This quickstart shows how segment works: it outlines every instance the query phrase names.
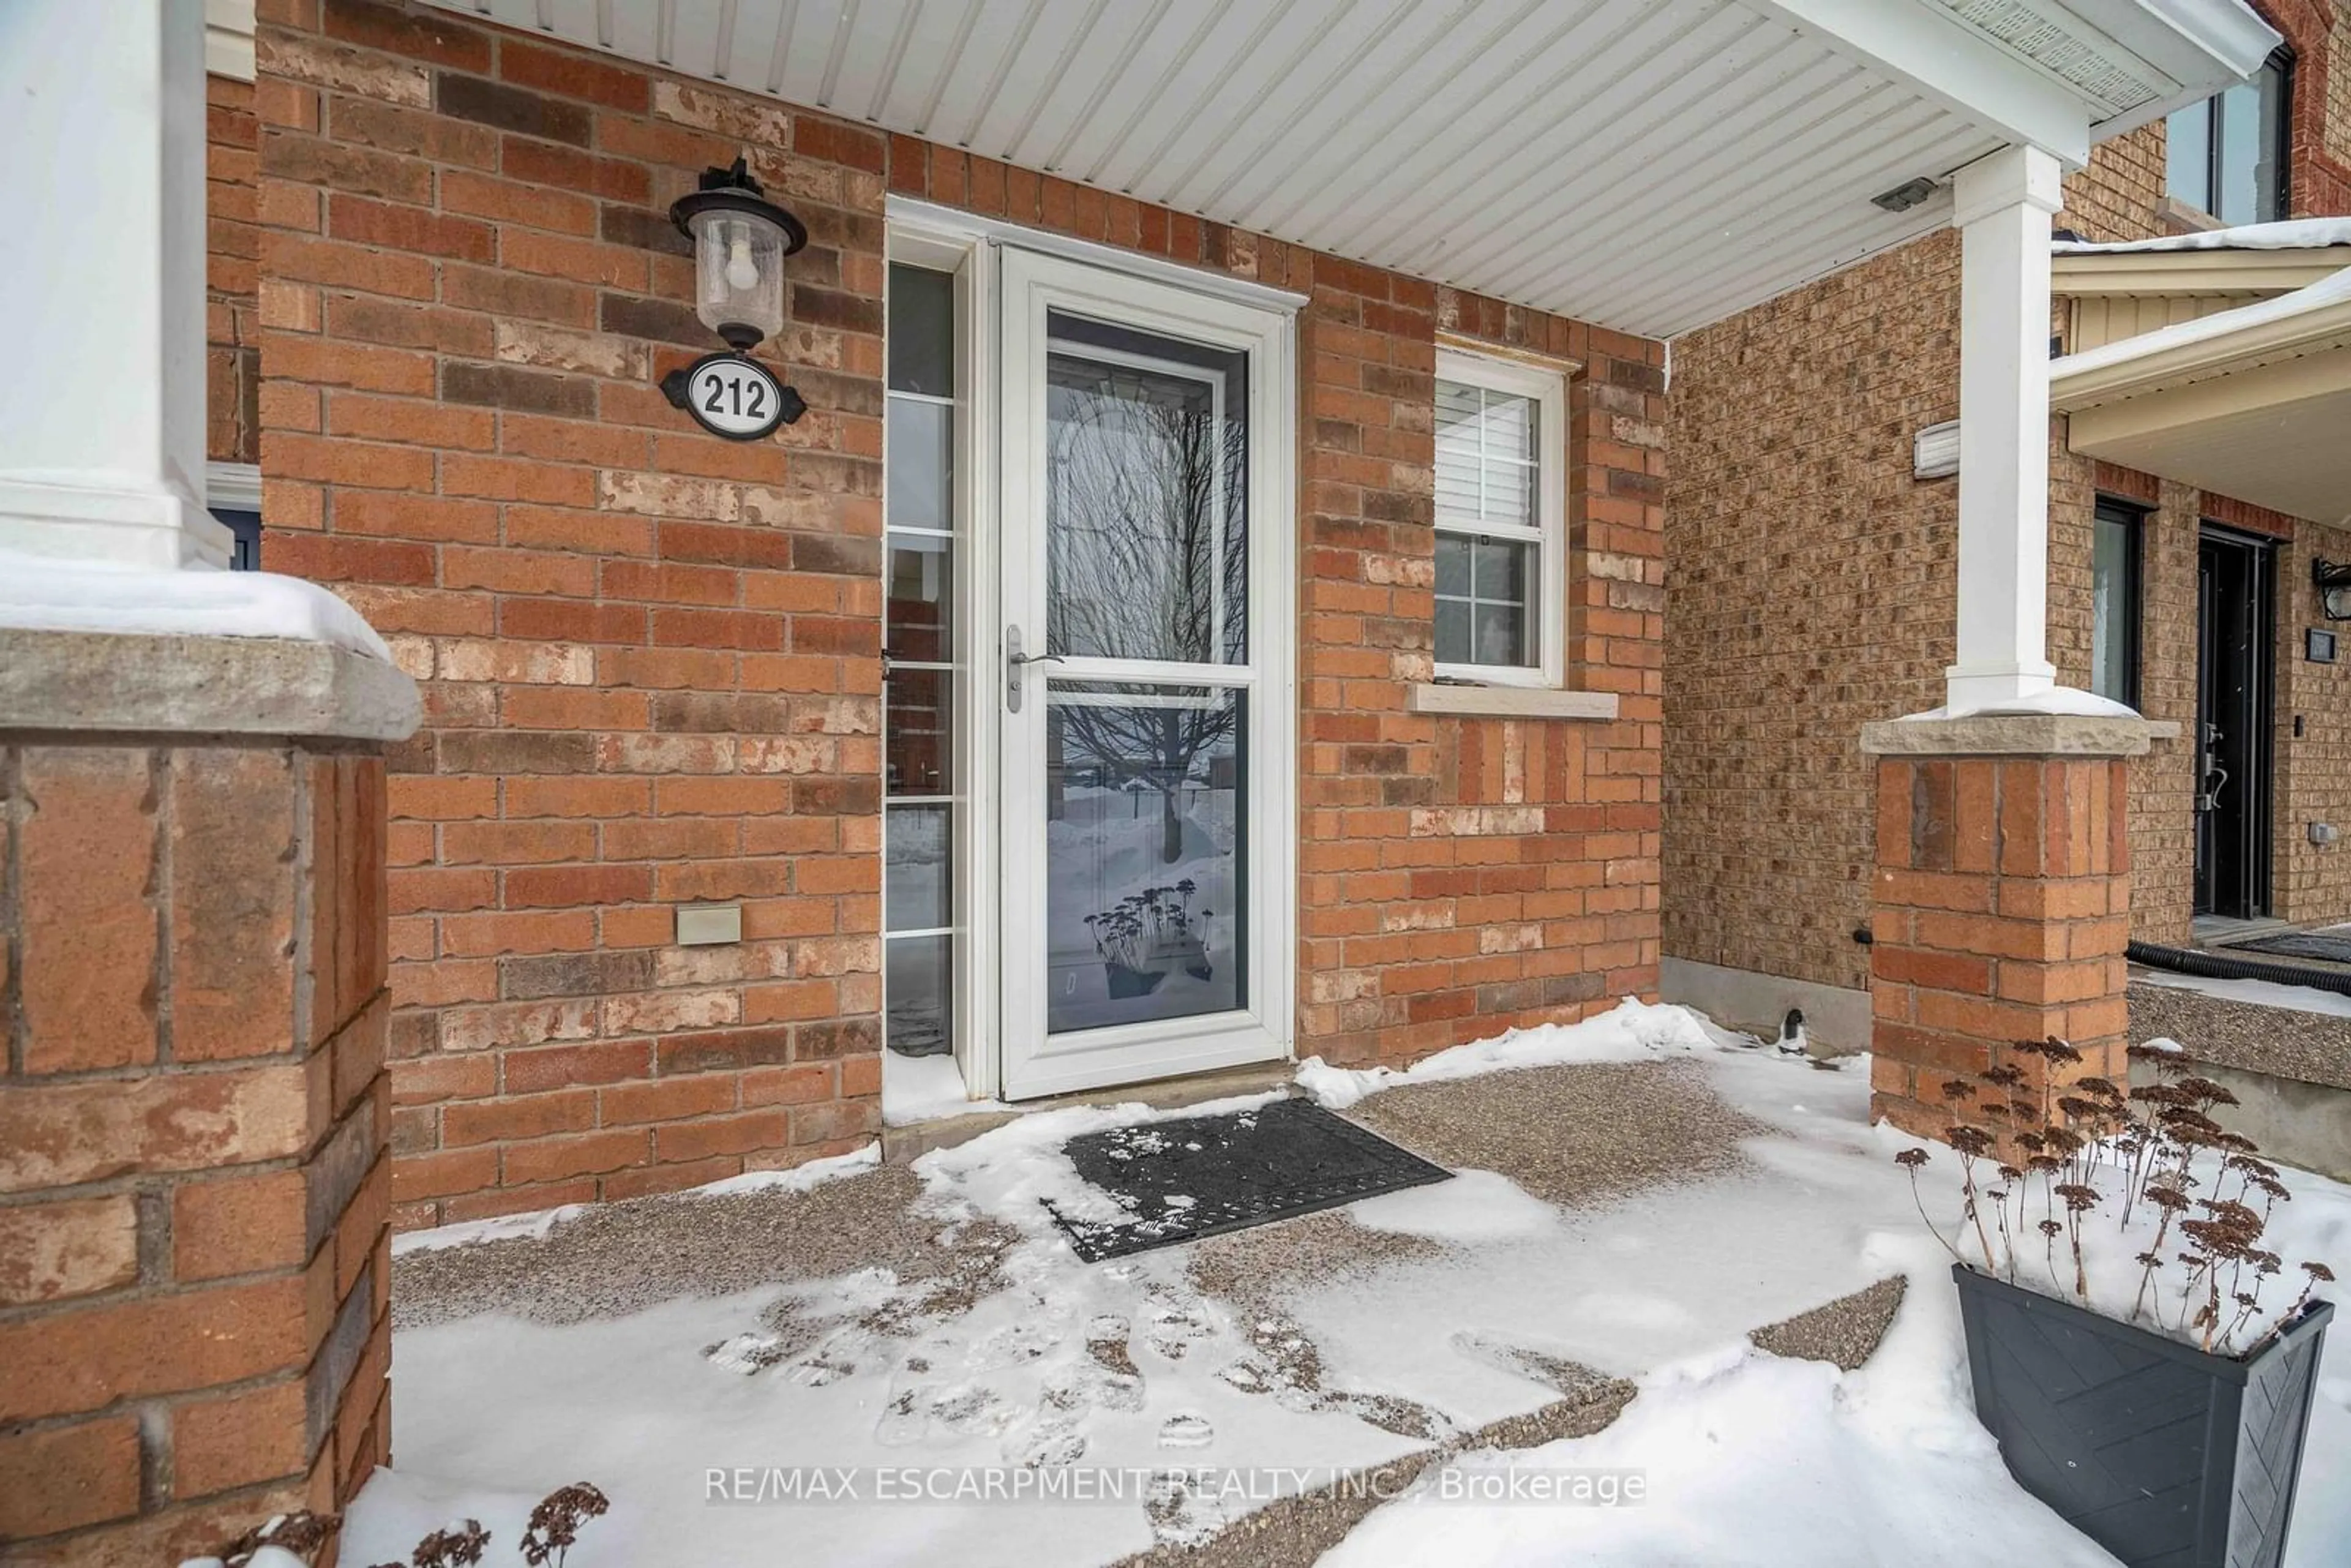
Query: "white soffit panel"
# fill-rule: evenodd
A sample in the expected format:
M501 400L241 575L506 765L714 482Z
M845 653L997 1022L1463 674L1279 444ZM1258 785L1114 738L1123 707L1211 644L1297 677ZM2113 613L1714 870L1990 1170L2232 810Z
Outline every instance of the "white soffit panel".
M1869 198L1922 175L1939 181L2003 140L1959 112L1745 0L433 0L433 4L1044 172L1332 253L1644 335L1671 337L1947 223L1949 196L1893 214Z

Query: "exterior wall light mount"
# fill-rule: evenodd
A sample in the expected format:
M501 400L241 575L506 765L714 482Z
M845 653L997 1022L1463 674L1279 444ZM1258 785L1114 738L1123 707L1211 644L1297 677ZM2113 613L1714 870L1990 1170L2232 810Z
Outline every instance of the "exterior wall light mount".
M796 215L768 200L740 155L730 168L708 168L701 177L698 189L678 199L670 208L674 224L695 242L697 318L729 346L664 376L660 384L666 398L715 434L743 441L759 440L807 412L802 397L749 355L752 349L781 329L785 320L783 261L807 246L808 230Z
M2313 580L2319 591L2323 614L2330 621L2351 621L2351 563L2336 563L2319 558L2313 562Z
M747 351L781 329L784 319L783 260L807 246L807 228L792 213L766 200L762 186L747 172L745 159L739 156L729 169L706 169L696 191L676 200L670 210L674 224L695 241L696 267L696 312L702 321L737 351Z
M1931 199L1940 188L1933 179L1919 176L1872 197L1873 204L1890 213L1899 214L1922 204Z

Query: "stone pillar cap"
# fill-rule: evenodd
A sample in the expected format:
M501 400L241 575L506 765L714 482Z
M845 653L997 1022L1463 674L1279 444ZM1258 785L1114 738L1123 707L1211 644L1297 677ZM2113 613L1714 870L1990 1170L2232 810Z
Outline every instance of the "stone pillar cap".
M147 733L178 735L260 735L385 743L407 738L421 721L421 701L413 680L392 664L337 643L283 637L88 632L0 627L0 732Z
M1865 724L1861 733L1861 750L1871 756L2134 757L2148 754L2155 740L2176 739L2181 732L2179 724L2139 717L2049 713L1998 715L1978 714L1956 718L1929 715Z

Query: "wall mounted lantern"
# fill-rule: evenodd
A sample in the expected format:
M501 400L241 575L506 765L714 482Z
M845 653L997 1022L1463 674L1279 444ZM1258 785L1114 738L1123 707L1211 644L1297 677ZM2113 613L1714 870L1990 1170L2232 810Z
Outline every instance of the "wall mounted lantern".
M807 246L807 228L793 214L768 200L739 155L731 168L705 170L696 191L678 199L670 209L673 222L695 242L696 315L729 346L664 378L660 386L669 400L715 434L735 440L758 440L806 413L801 396L749 357L749 351L785 324L783 260Z
M2320 557L2313 561L2313 580L2319 591L2323 612L2329 621L2351 621L2351 563L2332 563Z

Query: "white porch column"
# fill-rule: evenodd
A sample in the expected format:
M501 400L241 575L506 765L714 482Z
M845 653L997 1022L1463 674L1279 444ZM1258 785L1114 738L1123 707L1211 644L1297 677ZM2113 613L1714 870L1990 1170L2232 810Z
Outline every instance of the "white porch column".
M2051 219L2062 204L2059 161L2038 148L2014 145L1958 172L1953 222L1962 234L1957 663L1947 671L1947 702L1953 712L2010 706L2053 689L2055 672L2046 658Z
M0 307L6 375L0 378L0 549L87 563L162 568L227 565L230 536L204 510L204 27L202 0L5 0L0 6Z

